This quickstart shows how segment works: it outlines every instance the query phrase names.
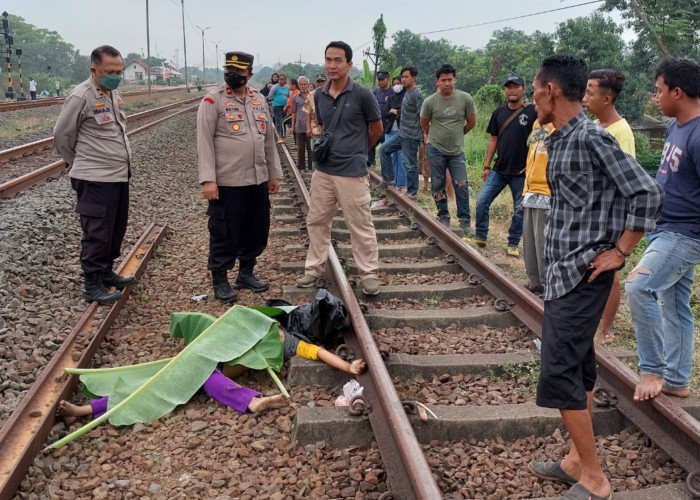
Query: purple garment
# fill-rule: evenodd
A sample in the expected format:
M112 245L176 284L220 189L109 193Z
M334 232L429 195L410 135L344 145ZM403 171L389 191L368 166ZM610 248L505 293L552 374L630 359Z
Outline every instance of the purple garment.
M217 368L208 378L203 386L204 391L215 400L241 413L247 413L249 405L252 399L261 395L260 393L252 389L241 386L227 377ZM108 396L89 401L93 411L93 418L97 418L103 415L107 411L108 401Z

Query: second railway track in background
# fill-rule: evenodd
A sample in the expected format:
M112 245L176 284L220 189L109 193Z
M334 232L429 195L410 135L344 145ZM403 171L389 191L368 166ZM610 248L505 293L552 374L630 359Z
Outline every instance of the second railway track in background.
M518 440L532 435L544 439L563 426L558 412L534 406L534 386L539 358L533 341L540 336L544 304L485 258L397 190L390 188L379 200L374 196L373 214L379 247L381 288L378 297L364 297L354 267L346 223L339 212L333 223L333 246L324 277L316 286L327 286L345 301L353 326L344 337L356 357L368 358L369 373L357 378L370 384L363 398L350 411L368 418L348 417L342 408L299 409L293 436L301 442L314 442L332 434L336 448L367 444L370 425L386 467L391 498L448 498L459 489L449 476L440 477L437 485L428 474L415 477L415 471L436 470L435 448L450 447L455 441ZM693 497L700 497L700 426L696 418L700 413L699 402L660 397L640 404L631 400L638 376L608 350L596 349L599 366L594 424L596 435L615 435L633 423L687 472L686 487ZM274 207L278 234L299 242L286 248L300 260L281 264L281 270L303 276L307 242L305 226L310 175L298 172L285 144L282 149L289 204ZM533 456L525 457L510 482L460 490L462 494L482 493L484 498L519 498L517 484L533 478L525 466ZM488 402L480 401L479 390L500 392L504 385L493 384L494 379L517 385L527 381L530 385ZM615 493L627 477L615 469L609 457L603 456ZM285 286L287 299L308 298L311 292ZM419 442L424 446L425 458L414 454ZM446 398L439 386L449 387L454 393ZM670 495L660 489L648 498ZM410 413L410 426L399 413ZM382 180L372 173L374 186Z
M0 151L0 197L6 197L11 196L25 188L52 176L60 174L65 164L53 148L53 136L39 141L36 141L20 146ZM127 134L136 133L182 112L194 111L202 96L196 96L177 102L127 116ZM178 108L189 104L193 105L182 111L173 111ZM158 116L168 112L172 112L165 116Z

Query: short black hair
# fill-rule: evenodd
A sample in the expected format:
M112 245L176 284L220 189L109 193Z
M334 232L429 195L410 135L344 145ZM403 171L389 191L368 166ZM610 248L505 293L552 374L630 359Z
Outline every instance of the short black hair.
M345 53L347 63L352 61L353 53L352 48L346 43L342 41L331 41L326 47L324 51L324 57L329 48L337 48L342 49Z
M287 76L287 75L283 73L279 73L281 74L278 74L278 79L282 77L284 77L286 80Z
M290 84L294 85L298 87L298 80L293 78L291 79L290 80Z
M536 77L541 83L546 84L552 81L556 82L561 89L564 97L570 101L580 101L584 98L588 77L588 66L584 60L580 57L572 54L555 54L546 58L543 62Z
M695 61L691 59L668 56L661 60L655 69L654 76L655 81L660 75L669 89L679 88L689 96L687 97L696 98L700 97L700 65Z
M456 69L452 66L448 64L444 64L438 68L436 72L436 79L438 79L439 81L440 76L444 74L452 74L452 76L456 78Z
M410 75L414 77L418 75L418 70L413 66L403 66L401 70L401 74L406 71L409 71Z
M620 71L613 69L602 69L591 71L588 76L588 80L596 80L600 88L608 90L612 96L613 104L624 87L625 77Z
M91 54L91 65L96 65L102 63L102 56L106 55L114 57L119 57L123 59L120 52L115 48L109 45L103 45L94 49Z

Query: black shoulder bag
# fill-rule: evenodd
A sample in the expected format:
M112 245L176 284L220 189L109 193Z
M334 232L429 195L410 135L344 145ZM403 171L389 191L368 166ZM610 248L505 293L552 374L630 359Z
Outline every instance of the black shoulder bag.
M322 163L326 160L329 151L334 130L339 120L344 104L347 93L343 93L339 100L329 128L324 128L324 129L321 135L315 143L312 149L312 155L314 163ZM316 101L316 110L318 110L318 104Z

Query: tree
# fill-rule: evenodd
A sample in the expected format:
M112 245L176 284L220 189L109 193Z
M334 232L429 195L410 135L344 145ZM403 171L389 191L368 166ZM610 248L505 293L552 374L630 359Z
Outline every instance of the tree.
M444 39L434 41L413 33L409 30L401 30L393 35L393 43L391 50L396 59L396 65L403 67L409 65L415 66L418 71L418 84L429 93L432 93L435 87L435 71L443 64L447 63L457 52L457 48Z
M89 77L89 57L83 56L71 44L66 42L57 32L39 28L25 22L22 17L10 15L8 19L9 25L9 33L14 39L13 54L15 49L22 49L22 66L23 76L27 78L31 76L38 82L40 89L48 88L48 66L52 66L51 73L53 78L58 77L64 88L71 84L75 84ZM13 81L17 75L16 60L13 55ZM14 82L16 90L20 86L17 78Z
M639 39L643 38L655 54L657 60L664 55L674 55L698 59L700 55L700 3L696 1L687 2L676 0L606 0L605 5L601 8L607 11L618 10L626 21L626 25L635 31Z

